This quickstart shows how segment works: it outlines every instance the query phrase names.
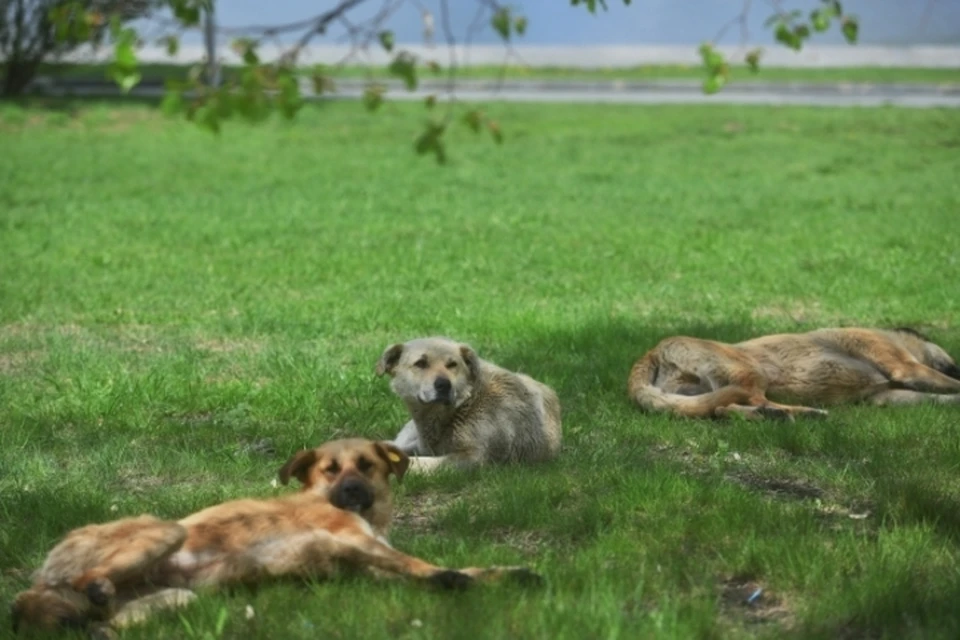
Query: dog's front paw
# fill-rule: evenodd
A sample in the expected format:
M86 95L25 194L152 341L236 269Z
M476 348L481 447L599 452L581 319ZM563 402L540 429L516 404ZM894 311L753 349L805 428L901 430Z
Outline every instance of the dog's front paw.
M474 580L471 576L456 570L441 570L428 578L429 583L439 588L446 590L463 590L471 586Z

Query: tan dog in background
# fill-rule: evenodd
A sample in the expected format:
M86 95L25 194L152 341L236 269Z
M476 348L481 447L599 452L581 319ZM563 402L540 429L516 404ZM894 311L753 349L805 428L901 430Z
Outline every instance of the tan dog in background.
M287 484L291 476L303 483L300 493L274 499L249 499L232 501L205 509L176 522L143 516L83 527L70 532L50 553L29 589L19 594L12 607L13 627L52 629L60 627L85 628L109 636L113 630L138 621L157 609L182 605L196 598L193 589L257 583L279 578L327 577L345 569L368 571L380 577L408 577L445 588L462 588L475 581L489 581L508 576L536 584L540 577L523 567L446 569L394 550L386 540L392 512L389 475L403 476L409 465L408 457L390 443L347 438L297 453L279 470L280 482Z
M878 405L919 403L929 401L960 405L960 370L953 359L940 347L912 329L881 330L857 328L821 329L807 333L770 335L735 344L729 344L687 337L667 337L635 364L629 377L629 396L645 410L694 417L709 417L737 413L750 418L809 416L825 416L828 412L805 405L825 405L866 401Z
M559 452L561 444L561 413L559 400L552 389L528 376L506 370L479 358L470 346L443 337L430 337L392 345L384 351L376 366L377 376L388 374L391 378L391 389L404 401L412 418L392 442L413 458L411 470L429 471L446 464L461 467L497 463L531 463L553 459Z

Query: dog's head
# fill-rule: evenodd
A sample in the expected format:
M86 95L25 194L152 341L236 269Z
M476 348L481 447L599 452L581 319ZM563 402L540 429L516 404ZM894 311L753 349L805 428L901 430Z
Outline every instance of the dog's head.
M955 361L946 351L923 334L916 330L908 327L900 327L895 330L906 348L921 362L927 366L955 379L960 379L960 370Z
M437 405L456 407L463 403L469 396L479 372L480 361L473 349L469 346L446 338L434 337L418 339L402 344L394 344L384 351L376 366L376 375L390 374L392 390L407 402L416 405Z
M389 523L391 507L390 474L402 479L409 465L409 457L392 443L353 438L328 442L317 448L300 451L289 459L279 471L279 481L286 486L292 476L300 481L303 491L309 491L325 497L336 507L359 514L377 529L385 529Z

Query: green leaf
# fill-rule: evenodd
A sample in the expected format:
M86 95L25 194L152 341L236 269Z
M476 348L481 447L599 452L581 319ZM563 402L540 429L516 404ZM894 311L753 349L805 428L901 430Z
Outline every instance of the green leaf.
M607 7L605 0L571 0L571 5L574 6L579 5L582 1L585 6L590 13L595 14L598 5L606 11ZM625 5L630 3L626 0L625 0Z
M514 29L516 33L520 36L524 36L528 23L527 18L523 16L518 16L514 21Z
M799 24L794 29L794 33L799 43L802 43L803 40L809 38L811 32L809 27L804 24Z
M442 142L442 137L445 131L445 125L433 122L428 122L423 132L416 140L414 144L414 149L418 155L424 155L427 153L433 153L438 163L441 164L445 163L446 157L444 146Z
M195 115L195 119L198 125L209 130L215 134L219 134L221 129L219 117L216 110L208 104L204 104L197 109Z
M378 35L380 43L387 52L392 52L394 45L394 35L392 31L381 31Z
M311 76L314 92L317 95L333 92L335 88L332 78L325 73L325 67L322 65L317 65Z
M791 30L787 24L783 22L781 22L775 31L775 39L786 46L795 50L800 50L802 43L797 37L793 30Z
M464 123L475 133L479 133L482 125L482 115L479 110L472 110L464 114L463 119Z
M142 78L142 74L138 72L130 72L126 73L122 72L114 73L114 79L124 94L127 93L138 84Z
M407 89L411 91L415 89L418 83L416 71L415 60L411 54L404 52L400 52L394 59L388 67L390 73L403 79Z
M857 18L853 16L845 16L842 21L841 31L849 44L854 44L857 42L858 34L858 27L859 27Z
M278 90L276 101L282 115L288 119L292 119L302 107L304 102L300 94L298 81L292 70L287 68L283 68L278 71L277 86Z
M170 4L176 19L185 27L197 26L200 21L200 10L199 6L190 0L170 0Z
M497 144L503 144L503 134L498 123L492 120L488 120L487 127L490 132L492 137Z
M136 67L138 62L135 51L132 45L124 42L116 46L115 51L115 58L114 62L119 68L126 69L131 69Z
M168 35L163 39L165 42L167 53L171 57L176 55L179 49L179 40L176 36L172 35Z
M707 42L702 44L699 49L703 63L709 74L714 75L725 71L727 65L723 55L713 47L711 43Z
M819 32L823 32L830 28L830 16L825 11L817 9L811 12L810 19L812 25L815 31Z
M711 75L704 81L703 88L704 93L711 95L716 93L725 85L726 81L725 77L721 75Z
M260 61L256 51L257 42L250 38L237 38L231 43L230 48L241 57L243 63L249 66L254 66L260 64Z
M168 89L161 103L161 111L168 116L172 116L178 113L182 110L184 105L182 93L178 91L174 91Z
M494 14L491 20L491 25L504 41L509 40L511 26L509 9L504 7L497 10Z
M382 85L372 84L365 88L362 99L364 106L371 112L376 110L382 105L383 99L384 89Z

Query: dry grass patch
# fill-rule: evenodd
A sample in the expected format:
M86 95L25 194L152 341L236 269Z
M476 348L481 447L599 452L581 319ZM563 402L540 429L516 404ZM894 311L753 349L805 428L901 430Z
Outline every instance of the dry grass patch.
M794 622L794 615L783 595L773 591L756 578L737 575L721 580L718 586L719 598L719 608L722 616L734 622L749 625L760 625L775 624L785 631L790 629Z

